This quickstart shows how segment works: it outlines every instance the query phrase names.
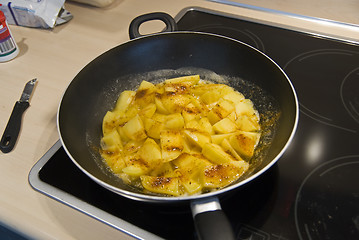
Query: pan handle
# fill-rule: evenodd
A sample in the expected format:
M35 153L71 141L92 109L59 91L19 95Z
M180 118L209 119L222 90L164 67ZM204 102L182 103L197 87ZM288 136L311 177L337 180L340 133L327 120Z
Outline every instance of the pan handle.
M213 197L209 198L201 199L191 202L191 207L192 213L196 228L197 234L199 235L199 239L204 240L215 240L219 239L228 240L234 240L235 236L230 222L225 214L222 210L219 201L218 197Z
M139 33L139 28L142 23L149 21L156 20L160 20L164 22L166 26L166 28L161 32L170 32L177 31L178 27L177 28L177 24L175 21L169 14L161 12L152 12L154 13L150 13L142 15L141 15L132 20L129 27L129 33L130 39L132 39L144 36Z

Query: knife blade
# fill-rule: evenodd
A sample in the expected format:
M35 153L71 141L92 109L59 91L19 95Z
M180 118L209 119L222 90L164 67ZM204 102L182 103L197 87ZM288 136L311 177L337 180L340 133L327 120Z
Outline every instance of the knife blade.
M1 139L0 144L0 149L3 153L7 153L12 151L17 141L18 136L21 128L22 117L24 112L30 106L29 102L37 82L36 78L27 82L21 95L20 100L16 102L13 109Z

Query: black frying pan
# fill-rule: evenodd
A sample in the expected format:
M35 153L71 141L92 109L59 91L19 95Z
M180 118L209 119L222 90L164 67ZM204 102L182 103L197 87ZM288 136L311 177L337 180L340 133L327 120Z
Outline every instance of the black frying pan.
M201 238L222 239L230 239L234 237L230 225L220 208L218 196L238 188L252 180L270 168L280 157L289 145L297 126L298 118L298 104L295 91L289 79L280 67L267 56L247 44L222 36L211 34L192 32L180 32L160 33L143 37L138 34L139 25L145 21L159 19L165 22L168 30L176 30L175 22L169 15L161 13L154 13L136 18L130 25L130 38L138 37L104 53L85 66L70 83L63 96L58 109L58 129L63 147L74 163L86 174L97 183L110 190L125 197L141 201L167 203L190 202L197 229ZM194 196L173 197L154 195L148 195L134 190L109 171L99 155L100 141L102 135L101 126L105 113L113 108L118 97L122 91L136 88L142 80L153 81L192 74L200 74L201 78L218 82L225 82L239 91L252 100L260 114L263 134L250 171L235 183L222 189L212 192Z

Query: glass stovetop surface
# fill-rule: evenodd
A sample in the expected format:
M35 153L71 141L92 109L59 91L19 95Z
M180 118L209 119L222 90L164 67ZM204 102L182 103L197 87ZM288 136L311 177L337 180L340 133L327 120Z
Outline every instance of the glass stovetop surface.
M249 44L268 55L282 67L291 80L297 92L300 105L300 115L298 128L292 143L281 159L269 170L247 185L220 198L222 207L230 220L238 239L359 239L359 49L358 43L351 43L313 34L296 31L240 19L223 14L202 9L191 8L185 11L178 19L179 30L201 31L219 34L231 37ZM150 204L127 199L106 190L92 181L74 165L61 147L43 161L37 173L31 172L39 178L30 182L35 189L83 212L81 203L86 205L86 213L118 229L138 238L195 239L196 235L189 204L165 205ZM66 201L68 194L72 198ZM63 172L67 173L65 178Z

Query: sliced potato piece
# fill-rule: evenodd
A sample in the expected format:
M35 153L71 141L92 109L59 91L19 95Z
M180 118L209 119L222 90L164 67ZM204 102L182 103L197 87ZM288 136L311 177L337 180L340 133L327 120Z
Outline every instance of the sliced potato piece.
M235 150L230 144L228 140L229 139L224 139L221 144L222 149L228 153L230 153L235 159L239 161L243 161L243 160Z
M144 117L151 118L154 114L155 113L157 108L156 109L156 104L154 103L150 103L142 109L140 110L139 115Z
M213 164L203 157L203 155L199 154L189 154L185 153L180 155L177 159L172 162L177 168L177 172L178 170L182 175L186 175L194 179L198 178L198 175L203 172L203 169L207 166L212 165Z
M206 104L211 104L216 102L224 96L233 91L234 90L230 87L226 85L222 84L205 84L201 85L197 85L195 89L193 91L196 95L201 96L202 101Z
M124 167L125 169L126 165L126 164L122 157L123 156L120 156L118 155L116 160L112 166L112 171L113 169L114 173L121 173Z
M259 121L254 120L247 115L240 115L235 122L239 130L250 132L258 131L260 130L260 126L258 122Z
M203 103L200 98L199 98L189 95L190 101L191 99L190 103L194 104L193 105L197 110L197 112L201 115L199 116L204 116L208 114L209 110L209 109L206 104Z
M131 155L138 152L143 144L145 142L143 141L139 141L131 140L126 144L124 145L123 150L125 155Z
M137 141L145 139L147 136L144 128L143 123L139 115L136 115L135 117L130 120L124 125L123 130L127 137L133 140L137 140Z
M198 193L203 189L202 184L201 184L197 181L187 176L182 176L178 179L180 179L180 182L185 189L186 192L190 194L193 194Z
M142 81L139 87L136 92L135 97L135 103L142 108L149 104L154 102L155 96L156 86L151 83L146 81Z
M242 172L242 174L247 171L249 167L249 163L243 160L238 160L240 161L232 161L227 164L229 164L234 166L240 169L240 172Z
M238 179L238 178L247 170L241 167L237 167L235 164L227 163L228 164L223 164L215 165L207 167L204 171L203 182L204 187L211 188L221 188L226 186L232 183Z
M118 127L118 118L117 120L118 115L116 113L109 111L108 110L103 119L102 125L102 129L103 135L105 135L111 132Z
M133 154L129 155L128 155L123 158L126 164L126 167L122 169L122 172L132 177L138 178L139 176L147 174L150 170L150 169L147 163L142 159L138 153Z
M201 152L201 148L198 147L198 148L193 147L193 146L187 138L186 136L183 136L183 144L184 148L182 152L183 153L188 153L190 154L195 153L199 153Z
M175 78L170 79L166 79L165 82L167 84L182 83L187 82L191 82L193 85L199 82L200 78L200 75L189 75L191 76L186 76Z
M123 126L119 126L118 128L117 126L117 131L119 134L123 143L124 144L131 140L132 139L129 139L123 130Z
M124 173L130 176L135 177L139 177L145 174L147 174L148 170L147 168L142 165L134 164L135 165L130 165L123 168L122 171Z
M228 118L224 118L213 125L213 130L217 133L222 134L235 132L237 129L237 125L232 121Z
M260 138L260 134L255 132L249 132L239 131L239 132L229 137L229 141L232 147L237 151L240 156L246 159L248 159L252 157L254 153L256 147L258 143Z
M154 84L147 81L143 80L138 88L136 92L136 98L141 96L142 95L150 94L156 92L157 89L155 85Z
M237 118L236 112L234 111L232 112L228 115L227 116L226 118L230 119L231 121L236 122Z
M105 135L101 140L101 148L106 151L109 152L118 152L122 150L123 148L122 142L119 134L116 129L111 132Z
M201 97L202 101L207 104L211 104L217 102L222 96L220 92L221 91L208 91L204 93Z
M235 160L234 157L233 157L224 151L219 145L211 143L208 143L204 145L202 149L202 154L208 159L212 162L218 164L227 163Z
M183 128L185 123L184 124L184 119L180 113L175 113L167 116L167 118L165 122L165 128L168 129L181 129Z
M218 102L211 110L208 114L208 116L207 116L209 120L212 125L229 115L235 108L232 102L224 99L220 99Z
M211 142L211 138L209 134L206 132L202 132L195 129L188 129L184 130L184 132L185 135L190 142L191 143L198 147L202 148L206 143L210 143Z
M162 154L162 161L164 162L168 162L173 160L177 158L182 152L184 148L183 142L183 138L181 132L176 130L162 130L160 134L160 139Z
M125 161L124 161L121 153L116 154L105 152L104 153L103 151L102 156L108 165L112 170L115 173L121 173L123 168L127 166L126 165Z
M164 162L158 167L153 170L150 175L153 176L173 177L178 177L178 175L174 170L172 166L171 162Z
M163 123L150 118L144 118L144 127L147 135L152 138L156 139L160 139L160 133L164 128L165 130L165 124Z
M190 89L190 87L194 84L191 82L182 82L180 83L166 83L164 86L165 92L168 94L183 94L189 91Z
M169 94L167 95L163 94L161 100L163 105L167 110L170 113L176 113L181 112L191 101L191 99L188 94L174 93L173 94Z
M155 169L154 168L159 166L161 162L162 156L161 150L157 143L152 139L151 138L147 138L140 149L139 152L140 157L146 162L151 169Z
M181 112L183 117L185 121L185 123L187 123L193 120L198 120L202 117L203 117L201 110L202 109L197 108L192 102L187 105L186 106Z
M252 101L249 99L245 99L235 104L235 109L237 116L244 115L249 115L247 116L256 115L256 110L255 112L254 107Z
M152 115L152 119L159 122L164 123L166 122L167 118L168 115L164 114L162 114L155 112L153 116Z
M117 124L120 126L124 125L126 123L131 119L137 115L139 111L138 106L131 104L130 104L125 112L117 111L114 113L118 114L118 120Z
M185 189L187 193L192 194L202 191L202 185L199 183L202 178L203 173L205 166L213 165L201 155L197 154L193 155L194 154L183 154L172 162L177 168L176 171L178 174L181 184Z
M226 134L221 134L211 135L212 144L213 143L220 145L225 138L229 138L230 136L234 134L235 133L230 133Z
M201 131L201 127L198 120L196 119L192 119L194 120L187 121L185 125L186 128L190 129L194 129L200 131Z
M160 97L156 96L155 99L155 103L157 111L162 114L168 114L169 112L164 105Z
M207 132L211 135L214 134L214 131L212 126L208 118L206 117L204 117L200 119L199 122L200 127L201 131Z
M228 95L223 96L223 99L228 100L234 103L235 104L240 102L245 99L244 95L242 93L235 91L233 91L227 94Z
M179 185L179 178L165 177L146 176L142 176L140 177L142 185L146 190L147 190L151 192L176 196L180 196Z
M114 111L126 111L128 107L131 103L134 98L134 97L136 93L135 91L130 91L126 90L121 93L120 96L117 101L115 106Z

